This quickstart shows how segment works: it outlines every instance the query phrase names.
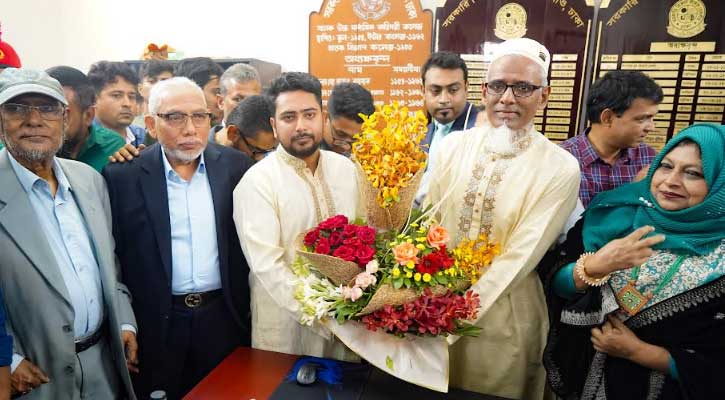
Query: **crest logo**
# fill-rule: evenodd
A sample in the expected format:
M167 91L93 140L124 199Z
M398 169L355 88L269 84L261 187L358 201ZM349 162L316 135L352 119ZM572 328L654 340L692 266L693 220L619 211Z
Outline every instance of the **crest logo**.
M376 20L381 18L388 14L390 10L390 4L388 0L356 0L353 4L353 11L361 20Z
M500 8L495 17L496 25L494 33L499 39L506 40L524 37L526 33L527 14L525 9L517 3L507 3Z
M678 0L671 8L669 14L669 24L666 31L671 35L678 38L690 38L704 31L706 26L705 22L706 8L704 3L700 0Z

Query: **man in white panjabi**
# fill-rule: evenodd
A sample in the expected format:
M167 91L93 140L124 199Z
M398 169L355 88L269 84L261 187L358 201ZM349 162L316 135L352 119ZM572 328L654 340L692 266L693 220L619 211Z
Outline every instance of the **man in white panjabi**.
M503 42L494 52L483 91L488 123L467 134L453 133L442 142L438 156L441 161L433 172L432 184L427 203L440 205L439 213L441 221L456 242L484 235L501 246L501 251L484 275L471 288L480 295L481 307L476 324L482 331L479 337L450 338L450 386L509 398L542 399L545 392L545 373L541 359L548 329L548 318L543 290L535 268L547 250L555 241L576 204L580 175L576 160L533 128L535 112L546 106L550 90L546 81L550 57L548 50L536 41L523 38Z
M253 166L244 176L234 191L234 219L242 248L251 270L250 279L252 323L252 347L259 349L295 354L350 360L359 359L321 326L305 327L299 323L299 306L294 297L295 288L291 282L296 278L290 267L295 258L296 239L299 234L314 227L326 218L339 214L355 219L359 195L354 164L344 156L319 149L325 117L321 109L321 87L317 78L305 73L290 72L283 75L272 83L269 91L274 100L275 110L271 123L276 137L280 143L278 150Z
M402 340L380 332L364 332L364 328L349 323L342 326L328 325L343 342L377 367L408 381L440 391L451 387L514 399L541 399L545 397L545 373L541 359L548 329L548 320L543 289L535 270L536 265L557 238L576 203L580 176L577 160L534 129L533 122L536 112L546 106L550 90L546 81L549 63L549 52L544 46L530 39L515 39L499 44L490 64L483 96L486 105L487 123L469 130L451 133L440 142L436 155L437 161L431 172L431 187L424 204L432 205L441 224L447 228L455 246L463 239L475 239L482 235L501 245L501 251L481 278L470 288L480 295L481 307L475 324L483 330L479 337L450 337L446 339L424 338Z

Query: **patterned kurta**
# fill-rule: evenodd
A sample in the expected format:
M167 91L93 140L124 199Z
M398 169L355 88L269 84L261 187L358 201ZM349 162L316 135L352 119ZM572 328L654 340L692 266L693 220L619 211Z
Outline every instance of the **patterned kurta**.
M358 358L318 326L308 328L299 323L299 304L294 298L295 288L291 282L296 278L290 267L294 259L296 250L295 241L299 234L314 227L323 220L341 213L352 219L356 217L358 190L354 164L348 159L332 152L321 151L319 163L314 174L307 167L304 161L289 155L280 145L277 151L253 166L244 176L234 191L234 219L242 247L251 270L250 279L252 323L252 344L254 348L286 353L343 359Z
M441 221L455 240L474 239L483 234L501 245L501 254L495 258L488 270L472 288L480 295L481 307L476 325L483 330L479 337L450 338L450 383L453 387L516 399L542 399L545 391L545 373L541 359L548 329L547 315L543 289L534 268L548 248L553 244L576 203L580 179L579 166L572 156L533 129L515 136L507 131L495 129L487 125L465 133L452 133L440 145L439 162L433 173L431 189L427 203L440 206L439 213Z

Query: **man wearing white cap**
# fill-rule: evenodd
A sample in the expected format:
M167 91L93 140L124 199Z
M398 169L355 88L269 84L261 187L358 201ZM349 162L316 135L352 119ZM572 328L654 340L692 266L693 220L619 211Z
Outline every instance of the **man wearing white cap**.
M0 153L0 276L7 313L7 327L13 338L11 383L14 394L24 394L23 399L135 399L128 370L136 370L135 320L126 287L117 281L108 194L102 176L86 164L54 157L62 145L67 119L67 104L61 84L44 72L10 68L0 73L0 138L6 146Z
M497 47L487 73L482 95L486 106L487 123L468 132L454 132L443 139L436 151L437 162L432 171L430 191L426 201L438 208L438 216L456 242L484 235L501 246L501 253L472 289L480 295L481 304L476 325L483 329L479 337L450 338L450 385L472 391L518 399L542 399L545 392L545 372L541 361L548 325L544 294L535 267L560 232L576 203L580 177L578 164L574 158L535 130L533 123L536 112L546 106L550 91L546 79L551 55L544 46L534 40L522 38L503 42Z

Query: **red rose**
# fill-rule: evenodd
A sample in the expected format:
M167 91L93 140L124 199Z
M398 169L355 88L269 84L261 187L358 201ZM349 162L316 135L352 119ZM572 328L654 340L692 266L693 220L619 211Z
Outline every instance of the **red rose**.
M350 246L354 248L356 248L364 244L362 242L359 238L355 237L353 237L351 238L345 239L343 242L344 245Z
M356 236L358 231L358 227L355 225L349 224L351 225L346 225L343 230L343 234L346 239L351 238Z
M319 229L315 229L311 231L310 231L305 235L304 240L303 242L305 246L312 247L315 243L319 237L319 233L320 233Z
M329 236L329 240L331 247L336 247L341 245L343 240L343 236L342 232L338 231L333 231Z
M375 255L375 249L370 246L365 245L357 247L355 252L355 256L357 260L358 265L364 268L373 258Z
M315 250L316 253L321 254L328 255L330 252L330 244L328 239L323 237L321 237L318 242L316 247Z
M375 229L367 226L357 226L357 236L361 241L364 244L368 245L372 245L375 241L376 234Z
M355 260L355 250L353 247L344 245L338 248L334 251L332 255L343 260L348 261L354 262Z

